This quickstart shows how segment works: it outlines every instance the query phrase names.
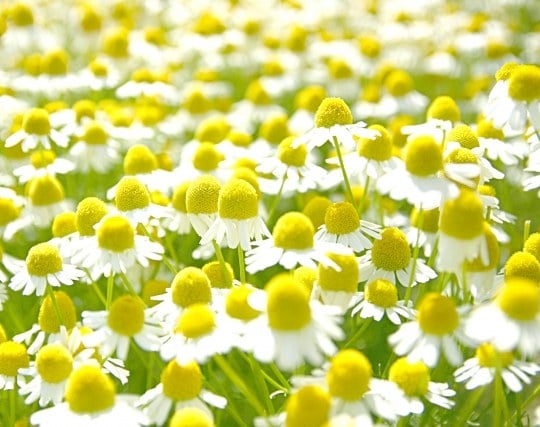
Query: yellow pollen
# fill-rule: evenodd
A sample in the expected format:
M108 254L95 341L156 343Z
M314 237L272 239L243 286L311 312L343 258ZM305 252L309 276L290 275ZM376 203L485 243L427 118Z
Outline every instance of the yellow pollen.
M62 270L62 258L57 247L47 243L41 243L34 246L30 249L26 258L26 264L28 272L30 275L43 277L49 274L55 274Z
M521 278L530 280L539 284L540 286L540 263L532 253L521 251L517 251L510 256L510 257L506 262L504 270L504 276L506 280L514 278Z
M41 304L38 316L38 323L42 331L48 333L58 333L60 330L60 324L56 310L49 294L47 295ZM74 304L71 298L64 291L55 291L54 293L56 301L61 317L64 326L70 331L75 325L77 321L77 317Z
M396 286L392 283L386 280L382 279L376 279L366 285L365 290L365 299L370 303L380 307L387 308L396 306L398 298L398 294Z
M323 290L332 291L342 291L350 293L356 292L358 287L359 277L358 263L355 254L345 255L331 253L327 254L328 258L337 264L341 268L340 272L331 267L326 267L322 264L318 264L318 284Z
M336 235L347 234L351 233L359 228L360 224L360 219L358 213L354 207L350 202L339 202L331 205L326 209L325 218L325 224L328 232Z
M529 235L527 239L524 244L524 252L529 253L535 256L535 257L540 263L540 232L536 232Z
M153 307L159 303L159 301L153 300L152 297L163 294L169 286L169 282L166 280L159 279L151 279L144 282L141 297L145 305L149 307Z
M174 332L179 332L187 338L195 339L211 333L216 325L215 316L209 305L200 303L195 303L187 307L181 314Z
M450 297L444 296L436 292L428 292L420 303L418 308L417 319L421 329L428 334L441 336L449 334L455 330L459 324L459 317L455 303Z
M454 123L459 121L461 118L461 113L459 108L453 98L446 96L439 96L433 100L428 109L426 114L428 119L437 119L441 120L450 121Z
M313 384L304 386L290 395L286 403L286 418L285 427L307 427L305 426L322 427L328 421L330 414L331 402L331 398L327 391L317 385Z
M102 124L96 121L92 121L85 126L84 134L82 135L81 140L91 145L105 145L108 139L108 135Z
M111 30L104 36L103 49L104 53L109 56L116 59L124 58L128 57L128 53L129 39L128 41L129 33L126 28L117 28Z
M0 227L5 225L16 219L20 216L21 210L15 203L12 199L6 199L0 198Z
M491 121L485 120L480 120L477 125L476 132L477 136L485 138L491 138L503 141L504 139L504 132L500 129L495 127Z
M385 228L381 234L381 238L374 240L372 250L372 262L377 267L389 271L396 271L406 268L409 264L411 257L411 250L405 234L397 228L393 227L389 228Z
M37 108L32 108L24 114L22 121L22 129L29 134L42 135L46 135L50 133L51 127L49 119L49 114L45 109Z
M273 277L265 287L268 299L267 304L267 310L270 327L277 330L284 331L293 331L301 329L307 325L311 320L310 296L306 288L298 282L289 274L284 273Z
M77 228L81 236L90 236L95 235L94 225L98 223L107 213L108 210L106 204L101 199L94 197L88 197L79 202L76 211L76 220Z
M457 148L448 154L448 156L444 159L445 163L464 164L478 164L477 158L471 150L467 148L459 147L461 148Z
M286 138L279 144L277 154L278 159L283 163L289 166L298 167L304 166L308 153L307 148L304 144L300 144L295 148L291 147L296 137L291 136Z
M333 204L327 197L321 196L315 196L310 199L303 208L302 213L310 219L315 230L321 225L325 223L325 217L327 208Z
M264 88L259 80L253 80L248 86L246 90L244 98L250 101L256 105L268 105L272 103L272 99L269 94Z
M374 139L364 138L363 137L358 139L358 154L361 156L371 160L382 161L390 159L392 155L393 147L392 140L388 131L383 126L375 124L368 127L368 129L374 130L378 132L378 134Z
M187 181L177 186L173 193L171 202L174 209L180 212L187 213L186 198L187 191L191 183L191 182Z
M189 186L186 193L186 208L188 213L193 214L210 214L218 212L218 201L221 189L221 185L217 179L210 175L203 175L196 178Z
M205 172L209 172L215 170L218 166L221 161L225 158L223 154L216 149L215 145L211 142L201 142L196 149L194 154L193 161L193 166L200 171Z
M215 116L217 117L212 117L200 123L196 130L194 138L195 139L201 142L209 142L215 144L217 144L224 140L231 128L225 117L219 116Z
M393 382L399 386L407 396L415 396L420 397L425 396L428 391L430 376L428 367L422 361L410 362L404 357L396 360L391 366L389 372L389 380Z
M484 220L483 215L483 205L479 197L473 191L466 189L462 189L458 197L452 200L446 201L441 211L440 224L440 230L444 233L450 236L458 239L467 240L478 237L482 233Z
M512 352L498 352L491 344L487 343L483 343L476 349L475 356L477 359L480 366L490 368L496 368L498 364L500 368L505 368L513 363L514 357Z
M353 119L351 111L347 104L340 98L325 98L319 106L315 115L315 126L320 127L329 128L335 125L349 125L353 123Z
M232 178L221 189L218 201L218 211L221 218L244 220L258 216L258 197L257 192L253 186L244 180L236 178Z
M98 242L100 247L113 252L122 252L134 248L135 238L135 231L127 218L119 216L111 216L104 219L97 231Z
M209 415L201 409L194 407L185 407L180 409L175 412L170 420L169 427L215 427L214 423Z
M197 397L202 390L203 382L203 377L199 366L194 360L184 365L179 365L174 359L167 364L161 374L161 382L163 386L163 394L169 398L178 401L184 401L191 400Z
M288 117L284 114L278 113L271 116L262 123L259 130L259 136L272 144L276 145L281 143L284 139L290 136L290 132L288 126Z
M41 65L43 73L51 75L65 75L68 70L68 62L69 58L67 52L62 49L59 49L48 52L43 56Z
M324 87L316 85L306 87L298 92L295 98L295 107L298 109L302 109L314 113L316 112L318 107L326 97L326 91Z
M414 88L414 83L412 78L409 73L403 70L392 70L387 76L384 81L384 85L386 89L392 96L397 97L401 97L412 91Z
M72 355L65 346L59 343L47 344L39 350L36 356L36 367L39 374L45 382L53 384L59 383L67 379L73 368L73 357Z
M174 278L171 285L172 301L177 305L184 308L196 303L209 303L211 300L211 284L209 279L204 271L196 267L189 266L179 271Z
M49 150L39 150L32 153L30 157L31 164L37 169L44 168L53 163L56 159L56 155L53 151Z
M520 65L511 72L508 85L508 93L510 97L518 101L532 102L540 99L540 67L533 65Z
M330 58L327 64L329 73L332 79L348 79L353 77L353 71L350 66L346 61L341 58Z
M53 237L63 237L68 235L77 231L76 218L75 212L68 211L59 214L54 218L52 226L52 231Z
M124 212L147 207L150 203L150 194L145 185L135 177L126 176L122 178L117 187L115 197L115 202L117 209Z
M500 258L500 249L498 240L496 236L487 222L484 222L484 227L483 232L485 236L488 250L489 261L486 266L481 259L480 255L472 261L465 260L465 267L467 271L478 272L482 271L486 271L494 269L498 267Z
M275 246L283 249L302 250L312 248L314 243L314 233L315 231L313 225L307 216L301 213L292 211L286 213L279 218L274 226L273 233L272 232Z
M311 293L311 291L315 282L318 278L318 271L312 268L301 266L293 270L293 278L300 283L305 286L307 290Z
M23 344L11 341L7 341L0 344L0 374L9 377L16 377L20 368L27 368L29 365L29 357Z
M113 381L106 374L102 372L100 367L93 365L83 365L71 373L66 386L65 397L71 411L83 414L87 413L89 414L106 410L114 405L115 401L115 387Z
M372 377L372 368L371 364L365 355L359 351L354 349L346 349L338 352L333 358L329 369L326 375L326 379L331 396L350 401L354 401L362 398L369 388L369 383Z
M248 321L253 319L259 316L260 312L251 307L248 302L248 297L256 290L252 286L244 284L243 285L231 288L230 292L226 295L225 305L226 313L233 318Z
M45 206L54 204L63 201L65 196L63 187L59 180L53 176L45 175L40 177L36 177L31 180L28 187L28 195L31 201L34 206Z
M218 261L214 261L207 263L202 267L202 271L207 275L210 282L212 288L217 288L221 289L230 287L232 279L234 279L234 272L232 267L229 263L225 262L226 278L224 273L222 264Z
M125 295L114 300L109 309L108 317L107 319L109 327L115 332L121 335L128 336L133 336L140 332L144 325L145 316L144 313L144 302L137 296L129 295Z
M453 141L457 142L464 148L471 149L479 146L479 141L472 129L468 126L464 124L459 124L454 127L448 134L446 138L447 141Z
M513 278L509 280L506 280L496 299L498 304L502 311L506 313L509 317L518 321L531 321L536 318L540 309L540 289L538 284L527 279L521 278Z
M431 135L419 135L411 139L405 147L404 160L407 171L413 175L422 177L426 177L434 174L441 170L443 166L443 155L441 147Z

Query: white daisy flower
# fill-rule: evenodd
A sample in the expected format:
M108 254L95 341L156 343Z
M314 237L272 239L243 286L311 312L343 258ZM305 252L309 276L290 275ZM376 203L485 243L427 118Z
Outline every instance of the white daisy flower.
M16 168L13 172L14 176L18 177L19 183L25 183L32 180L33 178L40 177L47 175L54 176L57 174L67 174L75 169L75 165L67 159L57 158L55 153L50 150L40 150L32 153L30 157L31 164Z
M201 175L193 180L188 186L185 197L187 216L195 232L200 236L204 236L210 227L216 221L218 214L218 202L221 189L221 184L218 179L211 175Z
M24 378L20 372L23 369L29 367L30 360L26 348L23 344L13 341L5 341L0 344L0 390L13 390L17 386L21 387L24 383Z

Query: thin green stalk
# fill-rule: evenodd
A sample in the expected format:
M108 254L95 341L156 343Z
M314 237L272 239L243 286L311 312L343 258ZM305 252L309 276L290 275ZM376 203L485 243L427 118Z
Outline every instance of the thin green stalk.
M161 261L165 264L165 265L171 272L171 273L175 274L177 273L177 269L172 265L165 255L164 253ZM142 223L139 223L140 227L142 230L144 235L154 242L160 243L155 239L153 238L146 228Z
M344 164L339 143L336 136L333 136L333 143L336 150L336 154L338 158L339 164L342 171L342 176L343 174L345 188L349 198L352 204L355 205L355 201L351 186ZM358 209L358 206L355 207Z
M244 284L246 283L246 276L245 267L244 254L243 250L239 244L237 248L238 256L238 263L240 278L241 283Z
M92 287L99 299L102 303L105 307L107 303L107 302L104 295L103 294L99 288L99 287L95 281L92 281L91 284Z
M371 318L367 318L354 333L351 337L345 344L342 348L347 348L356 341L357 338L360 337L367 328L371 323L372 319Z
M53 305L54 310L56 314L60 325L64 325L64 323L58 304L56 297L53 290L51 286L47 285L47 291L51 299L51 301Z
M420 209L418 216L418 222L417 226L418 230L415 243L414 245L412 262L410 274L404 299L405 304L408 304L411 296L414 279L416 270L417 260L419 256L420 246L420 235L422 231L422 228L424 220L424 210Z
M476 407L478 402L484 393L485 387L479 387L470 394L465 402L464 406L457 411L458 417L455 424L457 426L465 425Z
M268 224L272 224L275 215L277 211L277 208L281 199L282 194L285 183L287 179L288 173L288 166L284 174L277 194L274 199L268 215L267 225Z
M131 340L130 338L130 345L133 349L134 352L140 360L146 372L149 372L149 367L148 362L146 359L146 355L137 345L132 338Z
M366 175L366 179L362 194L359 202L358 211L361 216L365 203L365 201L367 197L369 189L370 182L370 178L369 175ZM352 202L354 206L354 199L350 201Z
M107 281L107 294L106 307L107 311L110 307L112 302L113 297L114 279L114 274L112 271L111 274L108 278Z
M137 293L134 289L130 282L125 273L121 272L119 274L125 286L129 293L134 294L132 295L137 295Z
M432 251L428 260L427 264L429 267L433 267L435 263L436 258L438 251L439 240L439 236L437 235L433 246Z
M241 377L235 371L224 357L217 354L213 356L215 361L222 371L229 379L242 393L246 398L249 403L255 410L259 416L266 416L267 414L265 409L258 400L251 390L245 383Z
M524 224L523 239L523 243L525 243L528 238L530 234L531 222L530 220L525 220Z
M264 398L264 403L268 414L274 414L274 409L272 403L270 399L270 393L268 389L267 385L262 374L264 372L262 368L252 355L248 355L247 359L248 359L253 376L257 386L257 389L260 390Z
M12 423L10 424L14 426L17 420L17 400L18 398L17 385L15 380L14 386L12 390L8 391L9 397L9 409L8 414L11 414Z
M493 388L494 396L493 425L493 427L503 426L508 418L509 411L504 390L502 377L501 372L501 358L499 352L496 355L496 369L494 381L494 390Z
M218 243L214 240L212 240L212 244L213 246L222 271L223 276L226 282L227 287L233 286L232 285L232 278L228 269L220 247Z
M288 381L283 374L277 367L274 362L269 364L271 370L278 379L287 392L290 388L290 385Z

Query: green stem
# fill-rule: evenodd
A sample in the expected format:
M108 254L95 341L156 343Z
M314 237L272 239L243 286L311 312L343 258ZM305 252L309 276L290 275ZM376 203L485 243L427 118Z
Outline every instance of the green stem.
M459 414L455 424L457 426L466 425L468 420L470 416L473 412L476 407L478 402L484 393L485 387L480 387L475 390L471 394L467 399L463 407L459 411L455 411Z
M265 408L261 405L256 396L252 393L251 389L247 386L243 380L234 370L223 356L218 354L214 355L214 359L217 364L223 372L229 379L242 393L250 404L255 410L259 416L266 416L267 414Z
M503 384L501 372L501 360L500 353L496 353L496 369L494 381L494 399L493 422L493 427L498 427L503 426L508 418L508 408L505 394Z
M428 261L427 264L429 267L433 267L434 266L438 250L439 240L439 236L437 235Z
M121 272L119 274L125 286L129 293L134 294L132 295L137 295L137 294L131 284L125 273Z
M18 394L17 389L17 384L15 380L14 387L14 388L8 392L9 396L9 409L8 413L11 413L12 425L14 426L17 420L17 414L18 410L17 405Z
M226 282L227 287L231 287L232 285L232 278L227 267L227 265L220 247L218 243L214 240L212 240L212 243L218 260L221 268L224 279Z
M245 267L244 254L243 250L239 244L237 248L238 256L238 262L240 278L241 283L244 284L246 283L246 276Z
M356 341L356 339L362 335L370 324L371 324L372 320L372 318L368 318L364 320L364 321L345 344L342 348L347 348Z
M270 399L270 394L267 385L263 376L264 371L257 361L253 357L252 355L248 355L247 359L248 359L253 376L257 386L257 389L260 390L264 398L264 403L268 414L274 414L274 409L272 403Z
M525 243L528 238L530 234L531 221L529 220L525 220L524 224L523 239L523 243Z
M171 272L171 273L175 274L177 273L177 269L172 265L165 255L166 254L163 254L162 259L162 261L165 265ZM142 230L144 235L149 239L157 243L161 243L152 237L150 233L148 231L144 224L140 223L139 222L140 227Z
M50 285L47 285L47 291L51 299L51 301L53 305L54 310L56 314L60 325L64 325L64 323L59 307L56 297L52 288Z
M111 272L111 275L108 277L107 282L107 294L106 307L107 311L110 307L112 302L113 295L114 281L114 272Z
M271 207L268 216L267 224L270 225L273 221L275 215L277 211L277 208L281 199L282 194L283 190L288 174L288 168L287 168L282 178L281 184L277 194L274 199Z
M365 201L367 197L369 189L370 182L370 178L369 175L366 175L366 179L362 194L359 202L358 211L361 215L365 205ZM354 205L354 199L350 202Z
M104 295L103 294L99 288L99 287L96 282L92 280L91 285L96 294L104 306L107 306L107 302Z
M351 203L355 206L355 201L351 186L344 164L339 143L336 136L333 136L333 142L336 152L344 180L345 188ZM358 206L355 207L358 209Z
M404 299L405 304L409 304L408 303L411 297L412 289L416 270L417 260L419 256L420 246L420 233L421 235L424 219L424 210L420 208L418 215L418 221L417 225L418 231L414 245L413 256L410 274Z
M283 374L277 367L274 362L269 364L271 370L278 379L284 388L287 393L290 388L290 385L288 381Z

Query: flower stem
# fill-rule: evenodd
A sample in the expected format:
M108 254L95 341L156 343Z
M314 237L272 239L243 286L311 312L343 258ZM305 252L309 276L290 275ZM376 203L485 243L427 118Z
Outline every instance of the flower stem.
M106 309L108 310L111 305L113 296L114 280L114 274L112 271L109 277L108 276L107 285L107 292Z
M411 296L415 275L416 270L417 260L419 256L420 244L420 237L424 220L424 210L420 208L418 215L418 221L417 225L418 231L415 242L414 247L411 268L407 288L404 299L405 304L408 304Z
M368 194L370 183L370 179L369 175L366 175L366 179L362 194L359 202L358 211L360 215L361 215L364 208L366 199ZM354 206L354 199L352 199L351 202ZM352 193L352 188L351 191Z
M355 342L357 338L361 336L362 334L367 328L371 323L372 319L368 318L364 320L364 321L358 328L351 337L345 344L342 348L347 348Z
M524 223L523 240L523 244L527 240L530 234L531 221L530 220L526 220Z
M478 402L484 393L485 387L479 387L469 396L465 402L464 406L457 412L459 415L455 425L466 425L469 418L472 413L477 406Z
M60 325L64 325L64 321L63 321L56 297L52 288L50 285L47 285L47 292L48 292L52 302L54 310L58 318L59 323Z
M233 286L232 285L232 278L227 267L223 254L219 245L216 241L217 240L212 240L212 243L218 260L221 268L224 279L226 282L227 287Z
M345 188L351 203L355 205L354 195L353 194L351 185L345 168L341 151L337 137L333 136L333 142L336 152L344 180ZM357 211L359 208L357 205L356 207Z
M281 199L282 194L285 183L287 179L288 173L288 168L287 168L282 178L282 180L277 194L274 199L268 215L268 218L267 223L270 225L273 221L275 215L277 211L277 208Z
M245 267L244 254L243 250L239 244L237 248L238 254L238 260L240 279L241 283L244 284L246 283L246 276Z

